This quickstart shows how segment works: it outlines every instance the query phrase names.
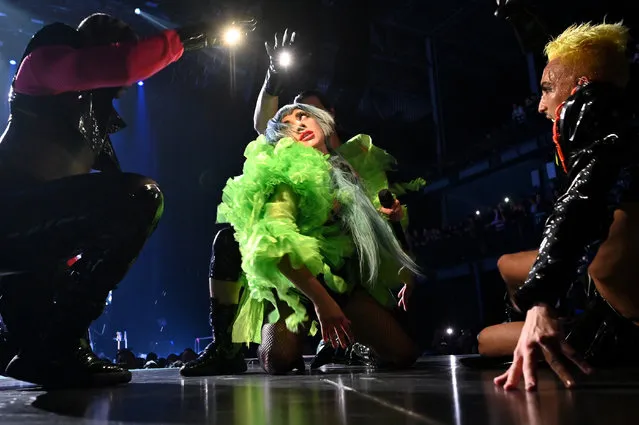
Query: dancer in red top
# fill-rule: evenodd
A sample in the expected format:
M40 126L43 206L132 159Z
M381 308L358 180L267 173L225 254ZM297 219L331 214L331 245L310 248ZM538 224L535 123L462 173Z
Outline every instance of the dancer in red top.
M5 207L0 210L0 313L10 333L9 340L17 354L6 368L5 374L14 378L46 386L68 387L106 385L128 382L132 377L128 371L97 359L85 338L86 328L101 314L108 293L120 282L155 228L163 209L163 196L157 184L146 176L122 172L108 135L124 127L124 123L112 106L113 99L120 96L127 86L151 76L179 59L185 51L204 48L217 42L217 30L203 25L162 32L141 40L126 23L105 14L95 14L86 18L77 29L59 23L46 26L33 37L26 49L12 84L10 120L0 142L0 198Z

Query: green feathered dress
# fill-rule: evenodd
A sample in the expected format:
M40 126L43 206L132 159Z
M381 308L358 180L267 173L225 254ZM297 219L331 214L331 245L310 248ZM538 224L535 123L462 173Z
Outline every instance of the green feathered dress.
M243 277L246 289L239 305L232 336L233 343L261 342L261 332L267 301L275 308L267 320L272 323L280 318L275 296L292 307L293 313L285 319L287 327L294 332L309 319L303 297L289 280L279 271L278 263L287 254L294 269L306 266L314 276L323 275L325 285L330 291L340 294L349 293L359 281L335 273L344 270L348 260L356 256L355 247L351 238L332 217L339 205L349 202L350 195L333 189L328 156L287 137L274 145L261 136L248 145L244 154L246 158L242 174L228 181L223 191L222 202L219 206L217 221L233 225L242 256ZM394 158L382 150L373 146L369 136L359 135L342 145L339 151L358 173L373 204L379 208L378 191L388 187L385 172L396 163ZM389 288L398 286L397 269L380 271L380 277L374 286L365 288L382 304L389 305Z
M389 185L386 173L392 170L398 165L396 159L386 151L377 147L373 144L370 136L361 134L354 137L339 147L336 151L345 158L356 171L364 184L367 195L375 207L379 209L381 207L378 196L379 192L384 189L389 189L396 197L404 194L410 191L417 191L426 185L426 181L420 178L407 182L397 183L393 185ZM403 204L404 214L401 223L405 230L408 226L408 208Z

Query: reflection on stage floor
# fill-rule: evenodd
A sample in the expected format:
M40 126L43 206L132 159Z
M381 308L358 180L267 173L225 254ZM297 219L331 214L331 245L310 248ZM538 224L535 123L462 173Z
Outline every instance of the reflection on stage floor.
M9 379L0 378L0 421L2 425L39 424L218 424L266 425L419 424L460 424L605 425L637 423L634 407L639 403L639 381L635 372L602 372L575 390L564 390L547 369L541 370L538 393L505 392L492 385L492 379L501 369L480 370L463 365L458 357L425 357L413 370L379 372L353 367L325 367L320 371L305 375L267 376L254 363L244 375L201 378L181 378L176 369L158 369L135 371L132 383L121 387L106 389L44 392L35 387Z

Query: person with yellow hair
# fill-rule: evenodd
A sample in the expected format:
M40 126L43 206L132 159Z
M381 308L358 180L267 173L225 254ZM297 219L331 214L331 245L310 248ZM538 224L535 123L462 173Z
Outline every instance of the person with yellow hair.
M498 268L507 285L511 307L526 320L485 328L479 335L479 350L484 356L497 357L513 354L513 361L508 371L495 379L495 384L508 389L516 389L523 375L526 390L534 390L537 384L536 373L538 360L545 360L568 388L576 382L565 366L571 361L588 375L596 367L622 363L639 354L639 284L639 264L635 257L639 244L639 138L627 88L630 72L626 49L630 31L621 23L585 24L571 26L545 46L545 53L548 59L541 81L542 95L538 110L553 122L553 137L559 162L570 182L568 188L556 202L544 230L540 250L505 255L499 259ZM587 283L588 305L585 312L569 322L562 313L562 304L571 287L580 282Z

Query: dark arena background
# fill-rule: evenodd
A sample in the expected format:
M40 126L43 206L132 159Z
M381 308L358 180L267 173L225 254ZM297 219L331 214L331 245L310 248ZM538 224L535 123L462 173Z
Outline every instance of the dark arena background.
M132 268L112 295L103 315L90 328L93 350L101 356L153 371L141 371L125 394L112 390L80 394L40 393L16 381L0 378L0 423L177 423L312 424L381 423L554 424L635 423L618 412L637 400L636 383L616 398L604 390L567 396L548 372L538 400L496 392L489 381L502 370L460 372L459 358L477 353L477 334L483 327L504 322L504 286L496 264L502 254L538 248L547 213L563 186L561 169L556 166L549 121L537 112L545 40L534 37L535 22L529 17L530 34L516 31L494 0L261 0L144 0L0 0L0 90L3 94L1 118L10 116L7 94L20 57L31 36L44 25L57 21L75 25L91 12L108 12L128 22L141 36L199 21L221 22L233 16L254 16L258 27L236 48L188 52L180 61L130 88L115 105L129 126L112 138L123 169L149 176L159 183L166 199L163 219ZM331 372L309 381L295 381L298 377L265 377L253 361L246 376L192 381L177 378L176 367L210 343L208 277L217 206L226 180L241 173L244 148L256 137L252 115L269 61L263 44L285 29L296 31L295 54L281 105L304 89L319 89L333 102L340 125L348 132L370 134L375 144L397 157L400 174L423 177L428 183L422 191L403 197L410 211L409 240L426 275L412 304L420 312L421 338L428 341L423 360L414 371L378 374L357 369ZM555 36L573 22L623 20L637 37L638 24L633 2L610 0L521 0ZM601 402L592 417L577 407ZM306 355L314 355L315 346L309 342ZM375 384L386 387L376 393Z

